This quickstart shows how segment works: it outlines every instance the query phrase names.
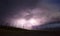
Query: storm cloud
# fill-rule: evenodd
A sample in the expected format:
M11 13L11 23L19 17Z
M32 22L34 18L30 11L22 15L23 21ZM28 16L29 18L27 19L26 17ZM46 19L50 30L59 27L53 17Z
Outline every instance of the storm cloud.
M31 18L31 17L36 16L39 18L41 17L42 18L42 17L45 17L47 21L46 22L48 22L48 21L50 22L50 21L55 21L56 20L56 18L59 18L60 19L60 0L1 0L0 3L1 6L0 7L1 11L0 11L0 23L1 23L1 25L9 25L10 26L10 23L11 23L12 19L19 19L19 18L28 18L28 19ZM26 16L27 14L28 16ZM53 18L55 18L54 20ZM5 24L8 23L8 24ZM29 14L29 15L28 14ZM26 16L26 17L25 16Z

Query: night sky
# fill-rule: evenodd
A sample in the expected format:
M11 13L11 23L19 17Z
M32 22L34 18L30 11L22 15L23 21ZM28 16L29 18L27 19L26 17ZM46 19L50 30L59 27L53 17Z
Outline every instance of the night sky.
M39 17L41 16L41 17L46 17L46 23L43 24L46 24L46 23L51 22L51 21L54 22L55 21L56 22L56 21L60 21L60 0L0 0L0 25L6 25L6 26L10 26L11 23L13 25L13 23L11 21L13 21L15 19L23 18L24 17L24 18L28 18L28 19L32 17L32 15L35 15ZM27 15L25 13L30 13L30 15L28 17L24 17L24 15ZM46 26L42 26L42 28L49 27L47 24ZM39 29L40 25L38 26L38 29ZM60 24L59 25L57 24L57 26L60 26ZM56 26L56 24L53 27L55 27ZM59 18L59 20L57 20ZM40 11L41 8L41 11ZM35 25L34 28L35 28ZM42 11L42 12L41 12ZM51 27L51 26L50 26Z

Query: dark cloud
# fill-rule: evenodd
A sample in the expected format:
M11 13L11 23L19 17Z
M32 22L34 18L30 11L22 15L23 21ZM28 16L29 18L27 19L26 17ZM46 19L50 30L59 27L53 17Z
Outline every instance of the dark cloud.
M19 12L16 11L23 9L21 8L25 9L23 8L28 8L33 7L31 8L35 7L35 6L37 2L37 0L1 0L0 3L1 4L0 8L1 6L0 10L1 8L0 15L1 19L2 18L8 15L12 15Z
M34 8L36 6L37 2L37 0L0 0L0 6L1 4L0 8L1 12L0 10L0 21L4 22L5 24L4 20L5 21L10 18L14 17L14 16L20 12L18 11L28 8ZM20 15L19 17L21 17ZM21 15L21 12L20 13ZM17 15L17 16L18 16L19 15ZM16 18L17 18L17 17L16 16Z
M21 10L25 10L26 11L26 9L30 9L31 10L31 9L40 8L44 10L46 9L47 11L45 11L43 12L43 14L42 15L44 15L44 16L49 16L49 17L53 15L53 16L57 16L60 15L60 14L56 15L56 13L60 12L60 0L0 0L0 9L1 11L0 11L0 22L2 22L2 23L4 24L5 22L4 21L8 20L6 18L10 19L9 18L15 17L14 16L22 17L20 15L18 15L19 13L22 14ZM44 12L46 12L44 13ZM53 12L53 13L52 12ZM53 14L54 14L54 15ZM60 16L59 17L60 17ZM4 23L3 23L4 22Z

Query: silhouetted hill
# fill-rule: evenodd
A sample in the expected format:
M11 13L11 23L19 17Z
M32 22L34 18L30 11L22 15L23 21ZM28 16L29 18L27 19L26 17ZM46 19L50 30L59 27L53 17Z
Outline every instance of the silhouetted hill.
M6 26L1 26L0 29L0 35L7 36L39 36L39 35L43 36L47 35L45 36L54 35L53 33L56 33L60 31L57 31L60 29L56 28L54 29L55 31L51 30L53 29L41 30L27 30L19 28L15 28ZM56 30L56 29L57 29L57 30Z

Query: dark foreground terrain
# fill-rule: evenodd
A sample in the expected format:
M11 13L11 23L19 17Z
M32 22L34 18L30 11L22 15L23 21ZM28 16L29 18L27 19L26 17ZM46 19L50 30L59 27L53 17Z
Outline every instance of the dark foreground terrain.
M45 36L51 36L52 35L53 36L58 33L60 29L58 28L51 29L41 30L28 30L16 28L10 27L3 26L5 27L1 26L3 27L0 27L0 35L7 36L39 36L39 35L43 36L47 35Z

